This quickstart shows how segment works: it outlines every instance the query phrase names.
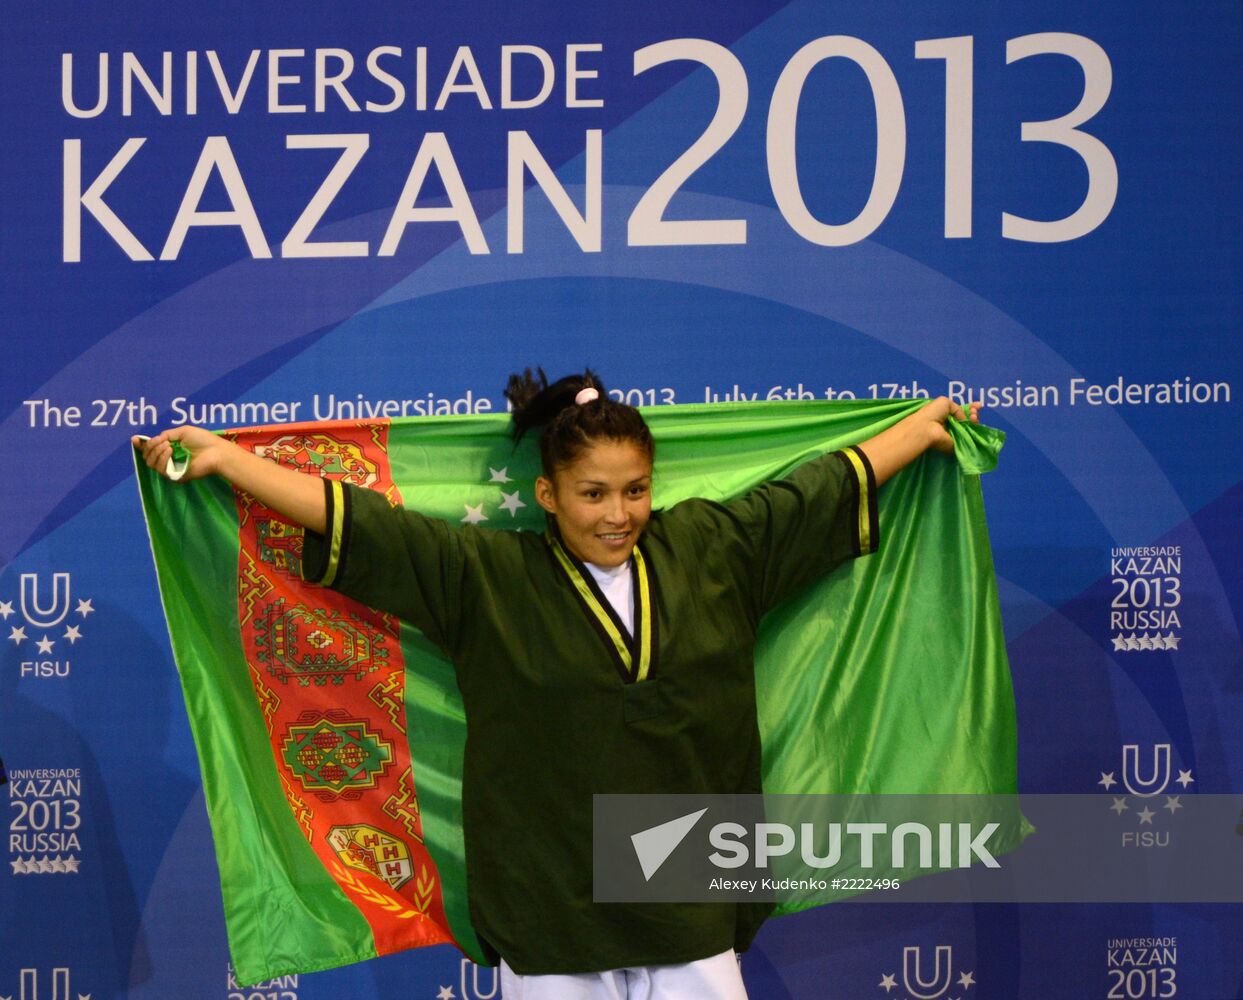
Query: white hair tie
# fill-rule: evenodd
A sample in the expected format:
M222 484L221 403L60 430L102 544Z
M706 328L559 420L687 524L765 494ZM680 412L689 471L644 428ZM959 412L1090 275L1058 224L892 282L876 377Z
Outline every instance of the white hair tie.
M587 386L579 390L575 397L575 403L580 406L590 402L599 398L599 391L594 387Z

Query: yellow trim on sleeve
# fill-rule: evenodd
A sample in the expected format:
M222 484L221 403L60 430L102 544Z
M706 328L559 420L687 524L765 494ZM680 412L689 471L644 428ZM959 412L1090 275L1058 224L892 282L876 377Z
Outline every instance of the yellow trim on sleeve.
M339 568L344 526L344 493L342 485L339 481L334 480L329 483L332 494L332 524L328 526L330 534L329 539L329 555L324 574L321 580L323 586L332 586Z
M858 487L858 516L857 535L860 553L871 552L870 521L869 511L870 505L867 470L863 461L853 448L847 448L842 451L855 471Z

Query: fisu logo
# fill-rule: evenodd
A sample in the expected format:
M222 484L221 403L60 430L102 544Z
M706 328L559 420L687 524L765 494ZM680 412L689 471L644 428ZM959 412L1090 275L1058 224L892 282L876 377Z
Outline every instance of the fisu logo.
M1184 793L1195 780L1190 769L1179 769L1177 777L1172 779L1171 743L1152 744L1151 768L1142 760L1140 744L1124 744L1122 750L1121 783L1126 792L1140 798L1150 798L1164 792L1171 783L1178 784ZM1114 771L1100 773L1100 780L1096 783L1106 791L1110 791L1119 783Z
M49 606L44 607L40 600L40 587L37 573L22 573L20 579L20 605L23 618L31 626L38 629L52 629L61 623L70 611L70 574L66 572L54 572L52 576L52 593Z
M1141 774L1138 744L1123 745L1122 782L1129 793L1140 797L1150 797L1162 793L1170 782L1170 772L1171 744L1153 744L1151 776Z
M500 1000L500 983L499 970L495 968L484 968L464 958L461 960L460 987L462 1000ZM486 988L480 984L481 977L485 980Z
M930 958L931 970L925 968L929 961L925 959L920 946L906 946L903 950L901 984L896 973L884 973L878 985L893 1000L936 1000L943 997L947 1000L961 1000L975 983L973 971L964 971L955 979L953 972L953 948L949 945L936 945ZM948 995L953 986L953 995ZM901 991L894 995L893 990Z
M50 979L50 994L46 992L41 994L39 989L40 981L38 970L34 968L21 969L19 1000L75 1000L70 989L70 969L66 967L52 969ZM76 1000L91 1000L91 995L78 993ZM13 1000L13 998L0 996L0 1000Z
M952 947L948 945L937 945L935 949L932 974L930 979L925 979L921 963L921 948L917 946L908 946L903 949L903 985L907 992L918 1000L934 1000L944 994L949 988L952 975Z

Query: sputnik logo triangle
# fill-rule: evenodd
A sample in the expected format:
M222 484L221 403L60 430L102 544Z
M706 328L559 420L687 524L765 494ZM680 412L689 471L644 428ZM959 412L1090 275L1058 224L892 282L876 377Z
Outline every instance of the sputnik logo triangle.
M707 810L706 808L700 810L639 832L630 836L646 882L650 880L677 847L686 837Z

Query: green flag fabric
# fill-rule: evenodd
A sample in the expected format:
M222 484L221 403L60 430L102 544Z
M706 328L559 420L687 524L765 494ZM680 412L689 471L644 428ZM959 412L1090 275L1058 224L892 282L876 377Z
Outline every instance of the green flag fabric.
M138 479L174 654L199 755L220 874L231 956L239 981L249 983L332 967L425 944L453 942L472 958L482 954L467 914L460 800L465 719L451 663L416 628L299 579L303 532L218 478L173 484L137 462ZM765 793L1015 794L1016 720L978 474L994 468L1004 435L988 427L950 421L956 455L925 454L879 491L880 551L841 567L780 605L761 624L755 665ZM390 500L453 523L543 531L544 518L531 493L540 460L533 440L514 447L506 415L271 426L225 433L250 450L308 473L376 489ZM657 444L653 505L666 508L692 496L726 500L828 451L864 441L910 414L920 402L882 401L691 405L644 410Z

